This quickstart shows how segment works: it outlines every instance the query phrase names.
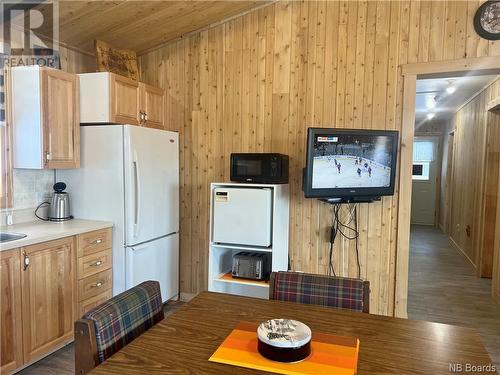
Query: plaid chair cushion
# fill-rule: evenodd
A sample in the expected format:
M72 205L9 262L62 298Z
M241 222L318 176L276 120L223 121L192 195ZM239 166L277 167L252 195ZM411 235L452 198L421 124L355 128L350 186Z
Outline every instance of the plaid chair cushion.
M326 276L292 272L274 272L271 276L270 295L270 299L307 304L313 304L363 312L363 281L359 279Z
M163 309L161 296L159 282L155 281L146 281L114 297L89 311L82 317L93 321L95 326L97 347L99 362L101 363L132 341L141 334L163 319Z

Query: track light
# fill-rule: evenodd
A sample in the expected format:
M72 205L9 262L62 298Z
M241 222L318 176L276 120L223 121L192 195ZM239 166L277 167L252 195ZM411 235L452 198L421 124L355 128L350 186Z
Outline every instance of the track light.
M446 88L446 90L448 94L452 94L456 91L456 87L452 86L450 86Z

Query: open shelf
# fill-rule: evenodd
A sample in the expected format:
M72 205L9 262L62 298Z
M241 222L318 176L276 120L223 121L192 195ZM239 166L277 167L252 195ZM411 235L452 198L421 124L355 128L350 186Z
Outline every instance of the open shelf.
M268 288L269 286L269 282L267 281L253 280L249 279L233 278L231 273L230 271L228 272L222 273L217 276L216 281L232 283L247 285L251 285Z
M224 244L218 243L213 243L210 245L214 248L221 248L230 249L241 250L252 251L267 252L272 253L272 249L271 247L267 248L261 247L256 247L241 245Z
M211 183L211 209L210 232L208 258L208 290L214 292L265 299L269 299L269 282L249 279L232 278L233 257L240 252L254 252L261 255L265 255L266 260L271 263L265 266L272 271L288 270L289 188L288 184L251 184L229 183ZM247 236L246 232L234 237L229 236L213 237L214 229L214 211L216 199L216 192L218 188L231 192L233 188L248 190L248 195L254 194L249 190L256 189L272 190L272 198L270 202L271 226L271 237L269 242L256 241L252 236ZM268 214L267 210L257 210L256 214L261 215L256 217L252 212L247 200L243 205L241 199L239 204L245 209L232 207L231 215L243 223L250 218L266 220ZM222 220L226 216L219 216L218 225L224 226L227 219ZM246 245L242 243L257 244L271 244L271 246ZM229 241L234 243L220 242L215 242L213 238L217 238L221 241ZM237 194L246 194L246 191L241 192Z

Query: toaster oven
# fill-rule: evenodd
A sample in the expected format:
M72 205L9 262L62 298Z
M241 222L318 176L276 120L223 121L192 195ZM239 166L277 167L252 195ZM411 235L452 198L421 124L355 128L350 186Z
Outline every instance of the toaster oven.
M239 252L233 256L232 277L237 278L243 278L257 280L265 280L269 279L269 275L270 273L268 255L266 254L254 252L248 252Z

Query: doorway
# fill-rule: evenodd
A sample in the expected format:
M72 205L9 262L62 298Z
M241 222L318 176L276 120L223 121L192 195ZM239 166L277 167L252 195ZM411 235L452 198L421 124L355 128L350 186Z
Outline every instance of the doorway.
M440 157L440 138L437 136L416 136L414 140L413 147L412 184L411 225L417 225L436 226L438 222L438 212L437 208L440 190L439 189L439 173L441 168Z
M490 227L492 218L491 211L497 212L499 165L497 160L500 150L494 139L499 136L496 117L488 112L487 103L500 87L500 75L489 72L482 74L434 74L430 77L416 77L411 160L411 197L408 292L408 318L472 327L479 332L494 362L500 365L500 305L493 300L491 275L483 274L483 264L493 264L493 251L488 251L489 241L488 234L496 232L493 218L493 231Z

